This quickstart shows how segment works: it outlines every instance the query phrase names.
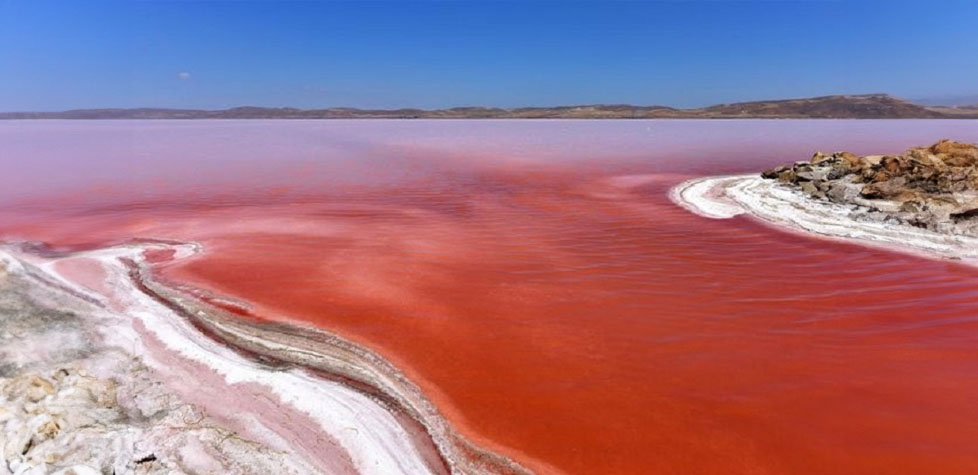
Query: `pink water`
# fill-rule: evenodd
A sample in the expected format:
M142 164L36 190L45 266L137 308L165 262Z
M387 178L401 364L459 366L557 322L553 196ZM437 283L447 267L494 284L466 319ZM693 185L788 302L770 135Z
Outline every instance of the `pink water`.
M6 239L35 239L66 247L93 247L138 238L193 240L205 245L204 257L184 262L160 259L159 277L204 287L251 303L254 317L310 322L371 347L401 367L467 436L538 471L560 470L575 473L975 473L978 469L978 269L785 233L746 219L711 220L695 216L667 201L666 191L685 177L749 171L807 156L814 150L890 153L945 137L978 142L978 121L329 121L111 122L0 122L0 168L11 183L2 193L0 236Z

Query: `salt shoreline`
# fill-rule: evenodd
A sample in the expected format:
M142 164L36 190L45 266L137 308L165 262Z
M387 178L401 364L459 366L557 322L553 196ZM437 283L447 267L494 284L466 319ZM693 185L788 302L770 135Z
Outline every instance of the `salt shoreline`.
M507 458L476 446L458 433L410 380L377 354L318 329L247 321L195 298L192 289L171 288L154 281L143 253L149 250L175 250L174 258L187 258L202 250L197 245L146 242L82 252L59 254L10 245L0 247L3 278L25 281L38 293L55 294L68 309L83 317L86 330L99 334L91 343L107 356L106 348L119 355L105 358L130 358L143 362L167 392L207 414L213 423L268 450L271 458L279 457L284 473L529 473L525 468ZM51 452L79 435L66 429L61 435L27 444L28 452L7 454L0 464L0 472L23 473L40 467L44 472L69 468L30 457L40 446ZM110 364L102 364L100 377L125 384L133 376ZM151 462L164 469L169 449L162 444L153 451L160 460ZM102 274L85 277L84 272L65 273L74 263L84 263L82 267ZM8 417L0 421L20 431L27 422ZM93 459L113 459L116 468L119 454L90 454ZM238 453L239 463L259 465L257 459ZM104 466L77 465L75 470L103 470ZM85 360L50 362L88 366ZM43 366L44 361L23 361L25 365Z
M800 192L754 174L705 177L687 180L670 189L669 196L673 202L695 214L712 219L728 219L740 215L745 215L783 230L803 233L810 236L834 239L935 259L951 260L972 266L978 266L978 238L968 236L945 234L904 224L859 221L849 217L856 207L814 199Z

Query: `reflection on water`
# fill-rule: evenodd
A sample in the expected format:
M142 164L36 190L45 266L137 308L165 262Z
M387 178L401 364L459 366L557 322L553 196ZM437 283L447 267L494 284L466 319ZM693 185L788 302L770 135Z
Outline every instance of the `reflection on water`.
M978 141L975 121L700 121L252 122L45 122L0 124L2 168L37 184L8 191L1 234L6 238L45 240L59 246L96 246L137 237L195 240L208 250L203 258L159 265L159 275L247 300L259 317L308 321L373 347L403 368L466 434L533 467L551 466L574 473L974 473L978 468L978 271L972 268L782 233L743 218L715 221L693 216L666 199L668 187L695 174L753 170L822 149L870 153L893 152L942 137Z

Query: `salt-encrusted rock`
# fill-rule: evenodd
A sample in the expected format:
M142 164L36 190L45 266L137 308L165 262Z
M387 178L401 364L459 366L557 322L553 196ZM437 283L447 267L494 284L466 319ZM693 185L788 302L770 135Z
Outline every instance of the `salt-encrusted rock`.
M187 403L161 383L140 358L112 348L98 347L85 334L98 320L82 311L54 310L54 306L72 307L19 276L10 273L0 260L0 335L4 335L0 350L0 475L72 475L197 473L299 473L287 455L228 431L194 405Z
M978 147L972 144L956 142L944 139L929 147L913 147L901 155L861 156L846 152L828 154L816 152L809 161L796 163L790 166L783 165L764 171L761 177L777 180L787 186L796 187L811 197L855 207L854 213L859 219L880 222L898 222L948 233L978 236Z

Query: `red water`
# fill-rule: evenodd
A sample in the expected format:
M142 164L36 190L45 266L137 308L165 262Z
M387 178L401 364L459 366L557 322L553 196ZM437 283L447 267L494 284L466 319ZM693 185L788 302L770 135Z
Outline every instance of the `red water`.
M373 348L405 370L467 436L536 470L590 473L978 473L978 269L780 232L747 219L711 220L694 216L669 202L665 192L679 180L706 172L745 171L804 156L814 148L886 153L946 136L978 141L976 122L753 122L749 123L654 122L566 123L557 122L342 125L269 125L270 132L316 144L375 140L382 148L344 147L345 158L331 158L328 165L287 161L267 172L248 174L261 160L234 166L234 185L199 177L169 163L174 175L137 194L130 182L107 191L74 193L60 210L54 192L7 206L1 236L42 240L60 246L95 246L137 237L199 241L207 251L202 258L157 265L162 278L197 285L250 302L259 317L308 321ZM195 125L192 143L209 133L206 125ZM173 151L154 143L159 155L174 156ZM326 127L325 137L302 136Z

